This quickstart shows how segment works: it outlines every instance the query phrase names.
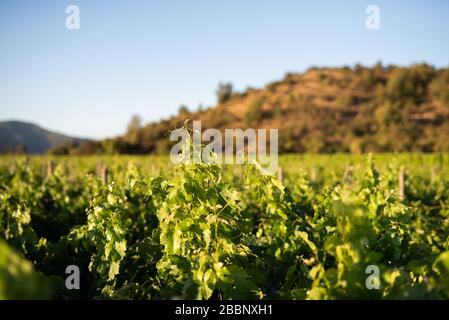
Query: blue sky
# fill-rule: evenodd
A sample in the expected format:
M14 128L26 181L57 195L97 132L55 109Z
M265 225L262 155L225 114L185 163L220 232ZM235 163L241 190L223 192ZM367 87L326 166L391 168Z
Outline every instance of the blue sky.
M312 66L338 66L359 64L372 65L378 61L403 65L424 61L439 67L447 67L449 63L449 1L400 1L286 1L241 0L201 1L104 1L62 0L58 1L2 0L0 4L0 120L16 119L34 122L50 129L77 136L100 138L123 133L132 114L139 114L147 123L175 114L182 103L195 110L200 103L207 106L215 104L215 90L219 81L230 81L240 91L248 86L257 87L281 78L288 71L303 71ZM374 31L365 28L366 8L370 3L380 7L380 29ZM80 8L80 30L69 30L65 27L66 7L73 4Z

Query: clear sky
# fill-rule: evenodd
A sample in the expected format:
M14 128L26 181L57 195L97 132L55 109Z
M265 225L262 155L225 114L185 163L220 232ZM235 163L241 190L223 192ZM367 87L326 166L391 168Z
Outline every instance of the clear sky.
M100 138L123 133L132 114L139 114L147 123L175 114L182 103L195 110L200 103L207 106L215 104L215 90L219 81L230 81L240 91L248 86L257 87L281 78L288 71L303 71L312 66L338 66L359 64L372 65L378 61L403 65L424 61L439 67L447 67L449 63L449 1L442 0L424 1L397 0L393 1L331 1L243 0L165 1L39 0L0 0L0 120L16 119L34 122L50 129L77 136ZM380 8L380 30L369 30L365 27L366 7L372 3ZM65 25L67 5L77 5L80 10L80 30L68 30Z

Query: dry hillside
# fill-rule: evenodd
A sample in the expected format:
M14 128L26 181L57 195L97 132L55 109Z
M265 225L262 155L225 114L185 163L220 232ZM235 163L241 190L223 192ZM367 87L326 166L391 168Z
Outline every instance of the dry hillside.
M344 152L431 151L449 151L449 69L437 69L424 63L404 68L378 64L371 68L361 66L337 68L312 68L303 73L287 74L282 80L271 83L260 89L249 89L244 92L232 92L229 87L226 93L219 98L220 102L215 107L194 112L181 108L179 114L168 119L142 126L132 125L123 137L95 143L90 142L78 148L67 150L72 153L90 153L95 152L118 153L164 153L171 147L167 137L167 132L181 125L185 119L201 120L204 128L279 128L281 152Z

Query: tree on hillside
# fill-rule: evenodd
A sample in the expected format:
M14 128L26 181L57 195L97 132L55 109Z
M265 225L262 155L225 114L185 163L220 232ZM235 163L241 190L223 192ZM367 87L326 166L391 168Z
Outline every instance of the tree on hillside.
M127 127L127 130L128 132L140 129L142 121L141 117L138 115L133 115Z
M439 100L443 105L448 106L449 106L449 69L445 69L439 76L434 79L430 85L430 91L433 97Z
M247 111L245 115L245 123L247 126L256 125L262 119L263 115L263 105L265 100L265 96L260 96L255 98L254 98L249 105Z
M230 83L219 83L218 88L216 92L217 96L217 99L218 103L223 103L227 101L232 97L234 93L232 84Z
M386 85L386 92L390 101L399 101L404 102L407 100L411 100L416 103L420 103L424 101L427 95L427 87L434 76L435 73L434 68L425 64L420 64L407 68L396 68L392 73Z
M187 116L189 113L188 107L185 105L181 105L178 110L178 114L181 116Z
M124 137L124 140L128 143L132 145L137 145L141 143L141 135L142 137L141 130L141 126L142 120L140 116L138 115L133 115L127 127L127 131Z

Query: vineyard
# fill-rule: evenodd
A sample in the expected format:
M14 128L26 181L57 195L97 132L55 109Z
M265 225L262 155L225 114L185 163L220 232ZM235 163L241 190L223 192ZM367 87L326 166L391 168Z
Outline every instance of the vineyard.
M295 299L449 299L449 155L399 154L366 156L336 155L286 155L281 157L279 175L262 175L257 165L220 165L216 163L186 163L172 165L166 157L147 156L71 157L0 157L0 299ZM68 290L66 286L66 267L76 265L80 271L80 290ZM367 284L369 266L379 269L379 277Z

